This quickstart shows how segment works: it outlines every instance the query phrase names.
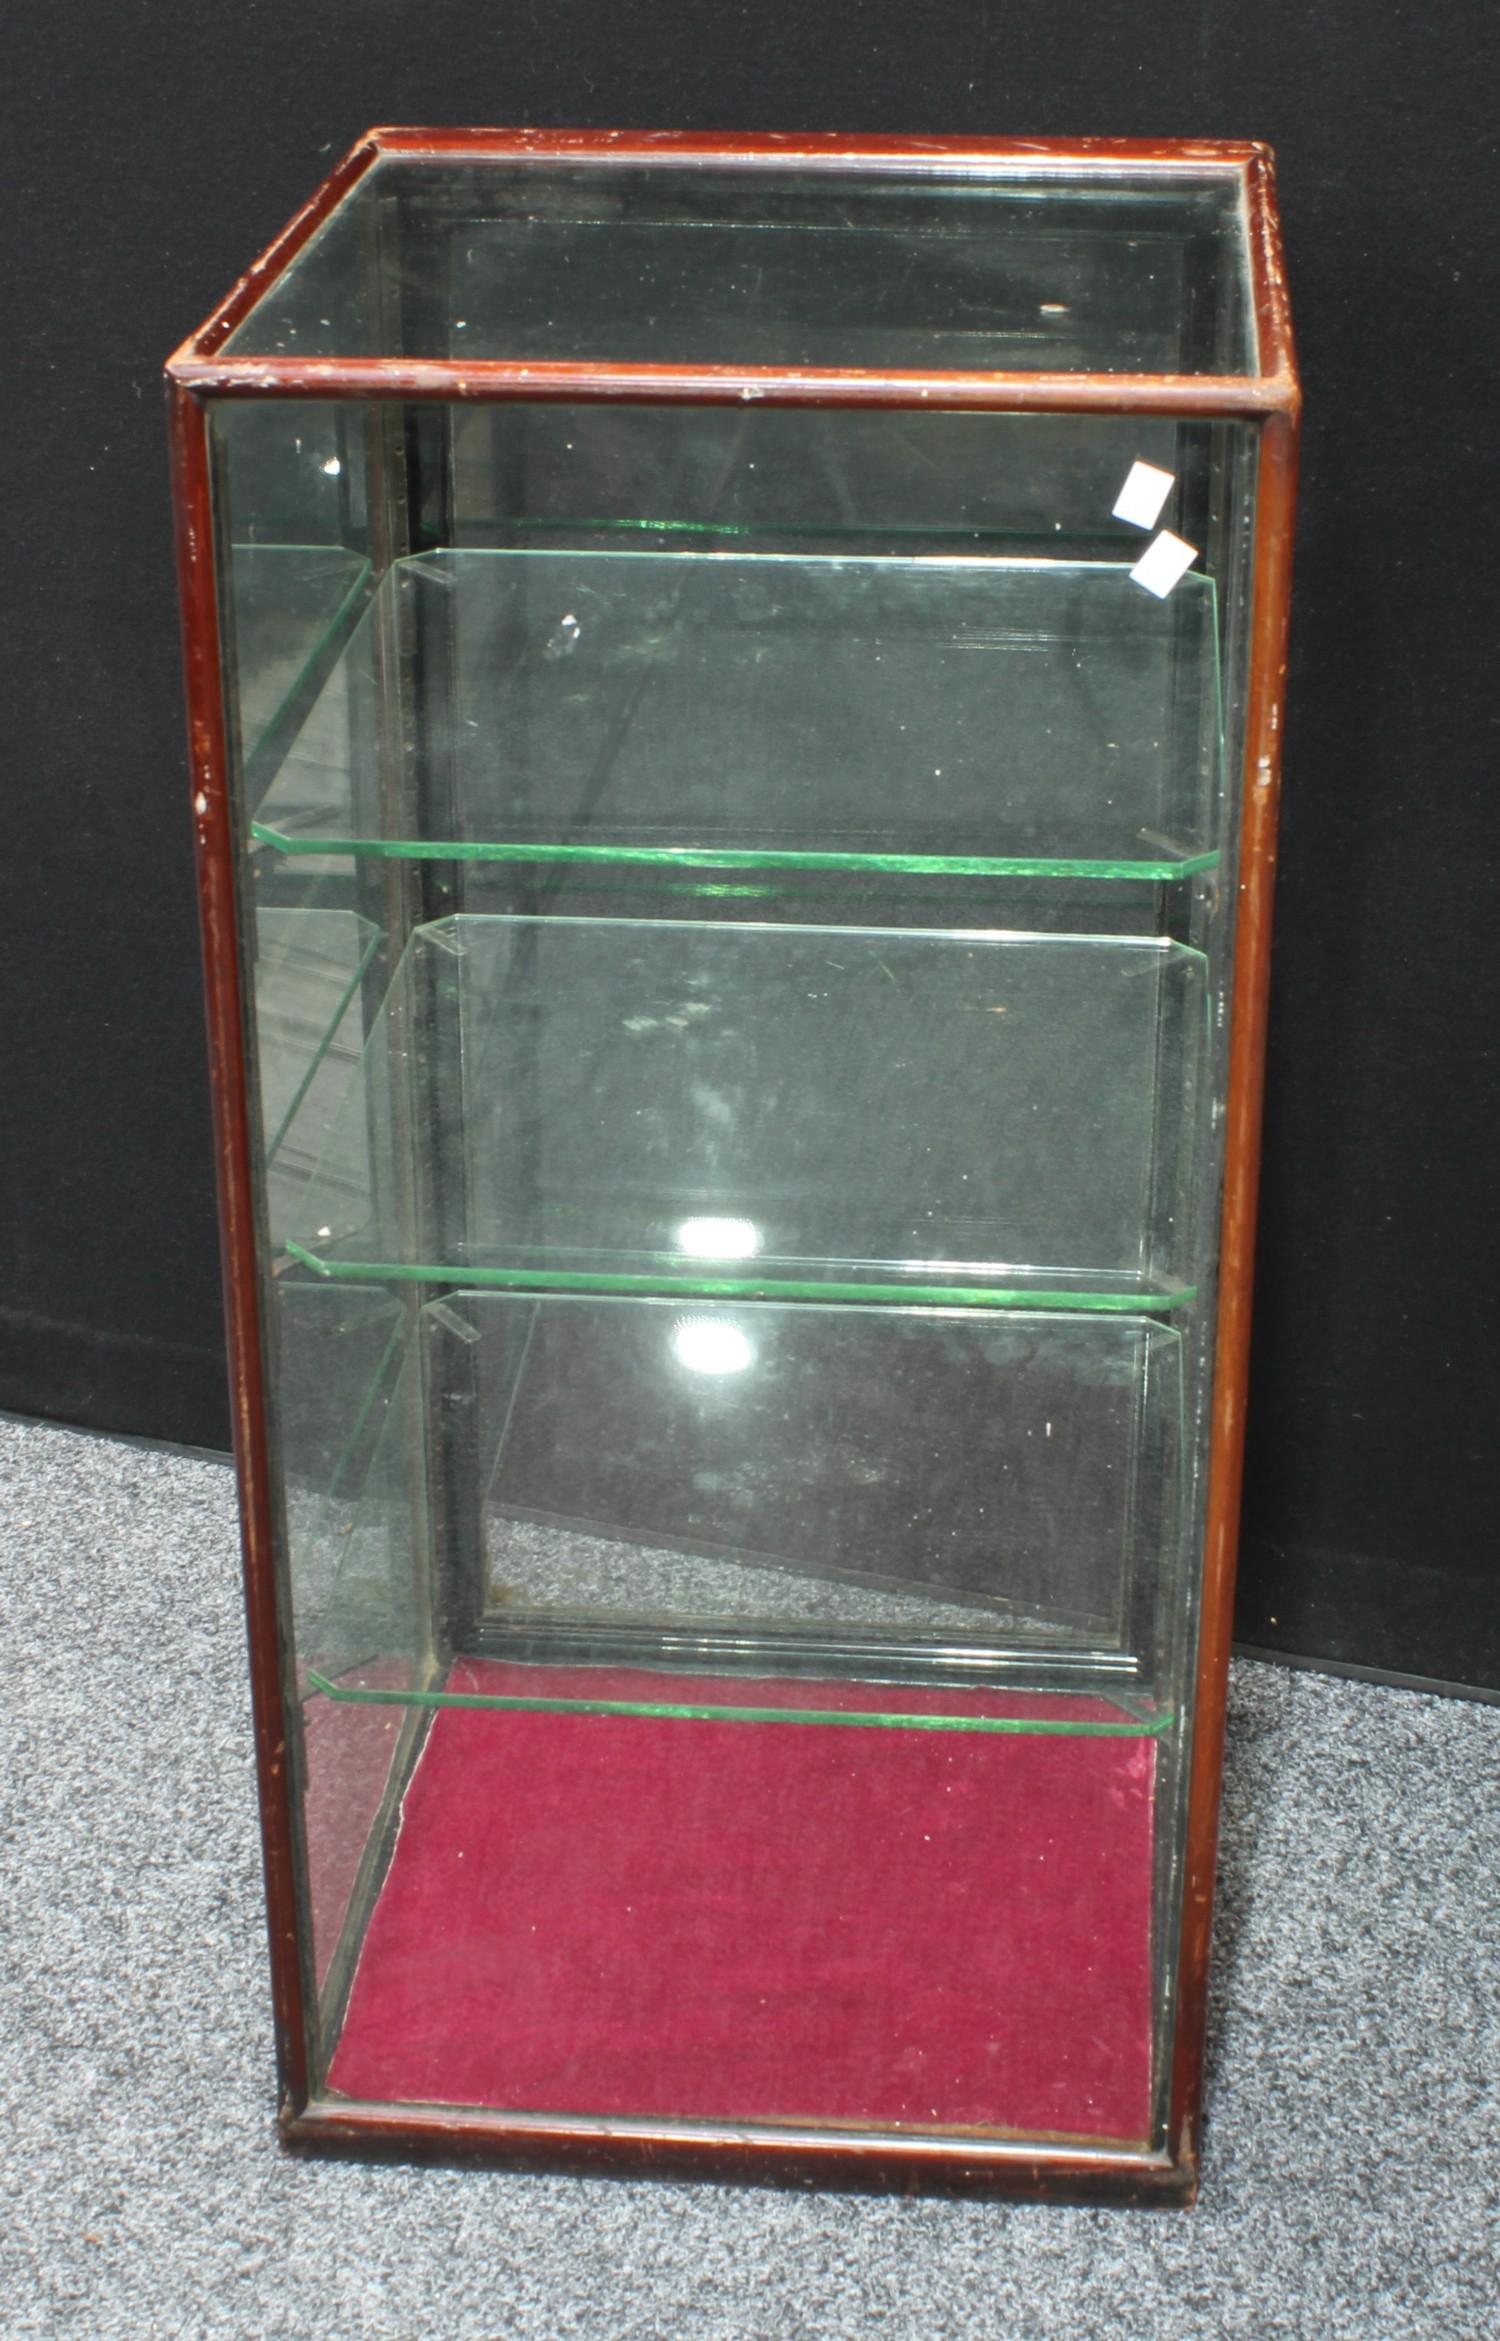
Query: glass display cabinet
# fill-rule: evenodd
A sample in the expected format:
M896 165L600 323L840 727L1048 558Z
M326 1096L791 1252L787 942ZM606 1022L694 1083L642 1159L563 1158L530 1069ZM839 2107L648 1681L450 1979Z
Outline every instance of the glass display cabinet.
M1242 1420L1297 392L1264 148L379 130L361 143L169 368L234 1389L285 2127L294 2140L860 2184L1179 2198L1192 2193Z

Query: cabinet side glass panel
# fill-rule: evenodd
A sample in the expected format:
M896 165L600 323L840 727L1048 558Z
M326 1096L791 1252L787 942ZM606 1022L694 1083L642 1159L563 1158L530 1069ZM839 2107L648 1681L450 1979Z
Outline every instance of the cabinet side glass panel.
M1248 427L1148 418L255 402L214 411L216 506L261 1178L260 1212L308 1961L318 1986L317 2072L329 2100L1135 2143L1161 2136L1203 1499L1255 441ZM1160 526L1195 555L1165 594L1131 574ZM1113 510L1136 464L1167 481L1150 526Z

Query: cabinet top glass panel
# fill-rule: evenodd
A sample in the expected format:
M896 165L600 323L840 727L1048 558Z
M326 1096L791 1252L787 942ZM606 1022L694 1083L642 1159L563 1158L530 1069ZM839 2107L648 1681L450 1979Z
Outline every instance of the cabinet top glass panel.
M331 207L296 224L197 346L228 358L821 370L875 374L1256 378L1282 370L1275 261L1260 232L1256 186L1261 149L1226 144L924 147L921 141L624 138L599 134L377 133L350 159Z

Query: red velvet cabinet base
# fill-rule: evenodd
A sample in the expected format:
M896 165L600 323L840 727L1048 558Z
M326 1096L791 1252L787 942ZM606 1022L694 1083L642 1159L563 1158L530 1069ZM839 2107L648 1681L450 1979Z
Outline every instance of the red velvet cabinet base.
M1243 1412L1297 397L1267 152L1245 145L372 131L169 367L199 860L283 2117L293 2142L847 2185L1184 2200L1196 2182L1203 2020Z

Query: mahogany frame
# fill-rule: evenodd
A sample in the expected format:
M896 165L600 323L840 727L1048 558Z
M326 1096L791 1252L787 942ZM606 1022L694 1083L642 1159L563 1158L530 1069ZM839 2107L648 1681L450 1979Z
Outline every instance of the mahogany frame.
M1008 140L378 127L364 136L167 367L192 787L234 1427L283 2136L290 2145L891 2191L1189 2202L1197 2190L1206 1993L1244 1441L1284 680L1300 403L1270 149L1254 141ZM1170 2103L1162 2151L768 2125L606 2119L309 2103L309 2019L296 1895L206 406L221 398L685 401L1237 417L1261 428L1206 1520ZM377 160L501 158L577 164L946 174L996 164L1039 176L1116 168L1168 176L1231 170L1241 180L1249 240L1259 368L1243 376L873 371L224 355L224 343L316 230Z

